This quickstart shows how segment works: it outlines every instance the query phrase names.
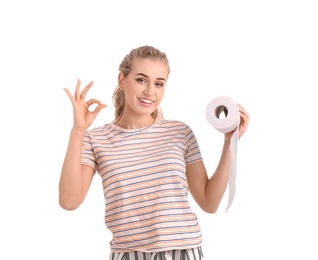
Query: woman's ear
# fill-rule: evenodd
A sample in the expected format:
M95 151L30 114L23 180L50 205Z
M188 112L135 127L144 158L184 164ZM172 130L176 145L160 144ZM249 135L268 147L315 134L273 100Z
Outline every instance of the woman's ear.
M125 88L124 87L124 77L122 73L123 72L119 72L118 77L118 85L120 88L121 89Z

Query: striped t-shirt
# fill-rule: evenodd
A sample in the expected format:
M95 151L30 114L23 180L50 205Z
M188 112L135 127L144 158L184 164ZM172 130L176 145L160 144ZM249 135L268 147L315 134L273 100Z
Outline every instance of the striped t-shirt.
M180 121L164 120L158 120L155 124L139 129L124 129L113 124L109 124L87 131L83 142L82 163L94 168L102 179L105 201L105 223L108 229L112 232L113 236L110 246L113 252L124 252L133 251L156 252L177 249L183 249L201 246L202 236L197 217L192 211L188 199L188 185L186 175L186 164L202 160L200 150L194 134L188 125Z

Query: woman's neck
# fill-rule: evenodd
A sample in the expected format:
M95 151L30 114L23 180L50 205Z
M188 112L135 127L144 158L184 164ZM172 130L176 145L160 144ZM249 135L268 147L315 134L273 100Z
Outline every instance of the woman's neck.
M156 119L150 116L150 115L134 117L132 116L125 116L125 113L118 121L114 123L116 125L122 128L129 129L139 129L148 126L153 125L156 121Z

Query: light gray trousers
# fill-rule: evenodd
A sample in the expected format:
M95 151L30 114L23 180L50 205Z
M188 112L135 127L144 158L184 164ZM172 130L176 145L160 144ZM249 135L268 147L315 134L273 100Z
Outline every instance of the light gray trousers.
M137 251L122 253L117 253L111 252L110 255L109 260L204 260L202 249L203 248L199 247L197 248L188 249L180 250L172 250L160 252L150 253Z

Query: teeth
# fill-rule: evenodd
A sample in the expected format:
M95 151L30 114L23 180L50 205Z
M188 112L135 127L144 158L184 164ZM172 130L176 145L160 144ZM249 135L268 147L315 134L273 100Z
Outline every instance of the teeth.
M145 99L138 99L141 101L145 103L146 103L150 104L154 102L153 101Z

